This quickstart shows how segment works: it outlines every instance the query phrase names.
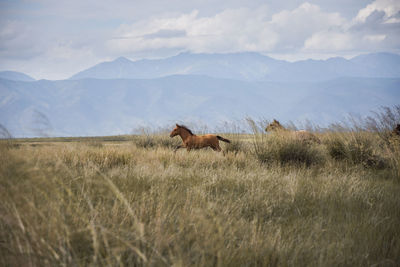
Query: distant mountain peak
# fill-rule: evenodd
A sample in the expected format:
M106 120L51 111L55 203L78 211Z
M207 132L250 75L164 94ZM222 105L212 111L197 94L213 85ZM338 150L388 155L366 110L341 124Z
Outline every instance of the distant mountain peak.
M112 62L123 63L131 63L132 61L125 57L121 56L122 57L119 57L112 61Z

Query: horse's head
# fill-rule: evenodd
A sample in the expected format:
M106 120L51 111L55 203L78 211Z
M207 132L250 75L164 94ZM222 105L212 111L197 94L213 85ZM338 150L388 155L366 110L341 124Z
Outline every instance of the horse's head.
M176 123L176 127L171 131L170 136L171 138L177 136L175 135L179 135L180 134L181 126L177 124Z
M284 128L275 118L273 121L273 122L268 125L265 129L265 131L273 131L285 129Z

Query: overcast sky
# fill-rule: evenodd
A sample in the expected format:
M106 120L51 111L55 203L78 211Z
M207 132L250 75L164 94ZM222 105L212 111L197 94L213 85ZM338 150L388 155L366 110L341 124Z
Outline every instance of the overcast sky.
M205 0L149 0L143 1L129 0L71 0L65 1L43 0L0 0L0 70L13 70L23 72L37 79L64 79L99 62L111 60L121 56L134 60L144 58L157 58L175 55L181 52L206 53L219 53L251 51L290 61L309 58L322 59L334 56L348 57L371 52L387 52L400 53L400 0L312 0L308 1L292 0L285 1L281 0L262 1L258 0L221 0L217 1Z

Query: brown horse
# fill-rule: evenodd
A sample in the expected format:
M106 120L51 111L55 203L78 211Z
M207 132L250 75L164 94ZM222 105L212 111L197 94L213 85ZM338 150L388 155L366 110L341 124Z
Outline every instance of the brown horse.
M320 143L320 141L318 137L311 133L305 130L291 131L285 128L275 119L274 118L273 122L268 125L265 129L265 131L282 132L289 132L294 134L295 138L296 138L304 142L311 143L315 142L316 143Z
M219 140L229 143L231 141L220 136L209 134L201 136L198 136L192 133L192 131L185 126L176 124L176 126L170 134L171 138L178 135L182 138L183 144L177 147L176 147L175 151L181 148L186 148L188 152L192 149L199 149L207 147L211 147L215 151L223 151L219 145Z

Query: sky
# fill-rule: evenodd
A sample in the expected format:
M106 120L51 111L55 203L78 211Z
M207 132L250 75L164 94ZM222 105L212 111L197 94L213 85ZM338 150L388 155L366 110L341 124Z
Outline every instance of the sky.
M250 51L290 61L312 58L321 59L338 56L349 58L360 54L378 52L390 52L400 54L400 0L290 0L286 1L280 0L263 1L259 0L168 0L148 0L144 1L130 0L71 0L65 1L43 0L0 0L0 70L11 70L23 72L37 79L65 79L80 71L104 61L109 61L122 56L135 60L146 58L160 58L172 56L182 52L201 53L230 53Z

